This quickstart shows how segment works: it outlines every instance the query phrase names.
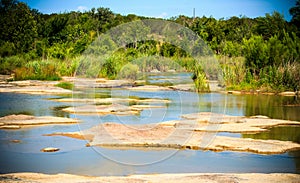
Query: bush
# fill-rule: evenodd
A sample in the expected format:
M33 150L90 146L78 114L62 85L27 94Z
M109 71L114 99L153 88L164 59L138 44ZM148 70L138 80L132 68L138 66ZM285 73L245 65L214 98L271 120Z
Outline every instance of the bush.
M121 79L136 80L137 78L137 74L139 70L138 66L130 63L129 63L125 65L121 70L119 74L119 79Z
M13 72L16 68L24 66L26 64L26 60L23 57L19 56L12 56L8 57L0 58L0 74L9 74L13 73Z
M61 82L56 85L55 86L66 89L72 90L74 86L74 84L69 82Z
M75 73L78 67L79 61L79 57L77 58L75 58L71 60L62 61L58 61L57 64L57 69L61 77L62 76L74 76Z
M23 67L15 69L15 79L18 80L25 80L29 79L34 80L59 80L61 79L58 74L56 65L54 65L54 63L46 61L33 61L28 63Z
M208 85L206 76L201 66L199 65L194 67L196 68L195 69L193 78L195 85L197 91L200 92L207 92L211 89L209 89L209 85Z

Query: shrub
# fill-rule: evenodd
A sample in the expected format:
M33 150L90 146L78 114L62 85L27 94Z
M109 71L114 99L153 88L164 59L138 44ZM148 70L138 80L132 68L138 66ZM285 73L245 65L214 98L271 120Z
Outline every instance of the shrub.
M72 90L74 86L74 84L69 82L61 82L56 85L55 86L66 89Z
M129 63L125 65L121 70L119 74L119 79L121 79L136 80L137 78L137 74L139 70L138 66L130 63Z
M24 66L26 64L26 60L23 57L19 56L12 56L8 57L0 58L0 74L9 74L13 73L13 72L16 68Z
M61 79L58 74L56 67L54 64L54 63L46 61L33 61L28 63L23 67L15 69L15 79L18 80L25 80L29 79L36 80L59 80Z
M199 65L194 67L196 68L195 69L193 78L195 85L197 91L200 92L208 92L209 90L209 85L208 85L206 76L201 66Z

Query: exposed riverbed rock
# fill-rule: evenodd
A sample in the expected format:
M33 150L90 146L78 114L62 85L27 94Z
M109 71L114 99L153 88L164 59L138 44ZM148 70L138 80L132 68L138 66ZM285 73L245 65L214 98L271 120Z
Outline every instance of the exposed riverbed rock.
M59 151L59 148L51 147L47 147L40 150L43 152L55 152Z
M185 125L185 128L189 128L195 131L214 132L221 132L242 133L255 133L259 132L266 131L270 128L275 126L286 125L300 125L300 122L287 120L271 119L269 117L260 115L248 117L240 116L233 116L221 114L212 113L208 112L201 112L203 113L198 113L182 115L184 119L190 120L198 124L195 126L189 126L182 121L172 122L172 125ZM168 121L163 123L168 124Z
M68 94L72 94L72 91L70 90L65 89L54 86L21 86L23 87L17 86L13 86L11 87L0 87L0 92L7 92L16 93L33 94Z
M3 117L0 118L0 129L18 129L22 127L38 125L43 125L62 124L69 124L76 123L79 121L76 119L59 117L45 116L39 116L37 117L28 115L24 115L20 114L22 115L10 115Z
M0 92L11 92L16 93L35 94L70 94L73 92L70 90L65 89L58 87L54 86L60 82L56 81L49 81L29 80L25 80L23 81L14 81L8 82L4 84L0 85Z
M77 88L114 88L125 87L134 85L134 82L129 80L110 80L103 78L89 78L63 77L63 81L71 82L74 83L76 89Z
M59 102L75 102L82 103L99 104L104 104L121 103L128 103L132 102L137 103L170 103L170 100L162 99L150 98L146 99L142 99L124 98L62 98L58 99L52 99Z
M224 119L219 122L214 119L213 124L210 124L210 119L207 115L212 114L208 113L198 114L203 117L203 119L195 118L196 114L186 115L193 119L188 119L143 125L128 125L113 123L104 123L80 132L59 133L51 134L52 135L59 135L71 137L79 139L84 139L89 140L88 146L98 146L119 149L148 147L157 148L165 148L188 149L201 150L222 151L226 150L233 151L242 151L263 154L274 154L283 153L292 150L300 149L300 144L288 141L270 140L263 140L244 138L238 138L222 136L218 136L211 132L218 131L230 131L234 132L243 131L261 131L259 129L282 124L288 125L287 124L299 125L300 123L281 120L276 120L261 118L252 118L229 116L225 116ZM241 119L246 120L245 122L240 122ZM237 126L241 124L243 126Z
M63 111L71 113L82 114L87 114L87 115L91 114L108 115L106 114L123 115L131 115L138 114L141 110L141 109L123 105L119 104L113 104L109 105L86 105L82 106L70 107L63 109Z
M44 182L42 183L58 182L62 183L69 182L77 183L100 182L118 182L122 183L129 182L141 182L164 183L162 182L174 183L172 182L181 183L187 182L194 183L202 182L211 183L222 183L226 182L243 183L254 183L261 182L268 183L295 182L299 182L300 178L300 174L280 173L272 173L268 174L260 173L189 173L167 174L152 174L142 175L116 176L103 176L99 177L85 176L66 174L50 174L52 175L37 173L12 173L10 174L4 174L0 175L0 179L2 183L18 182L23 183L32 182L39 183Z
M140 91L152 91L150 92L155 91L167 91L171 90L170 88L166 87L159 86L153 85L142 85L144 86L129 87L125 88L129 90Z
M170 89L182 91L196 91L195 89L195 85L193 84L179 84L177 85L169 86Z
M116 115L134 115L139 114L142 110L146 109L157 108L163 108L167 106L159 105L134 105L130 106L114 103L110 105L88 105L80 106L70 107L63 109L62 110L66 112L80 114L90 115L94 114L103 115L111 114Z

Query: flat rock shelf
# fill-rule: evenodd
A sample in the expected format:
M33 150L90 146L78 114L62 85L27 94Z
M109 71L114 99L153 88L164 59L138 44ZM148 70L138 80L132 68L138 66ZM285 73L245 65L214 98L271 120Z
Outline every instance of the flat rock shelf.
M249 152L261 154L277 154L284 153L288 151L300 149L300 144L289 141L271 140L265 140L246 138L240 138L221 136L217 136L214 132L248 132L250 133L259 132L273 126L284 125L300 125L300 122L272 119L270 119L264 116L244 117L230 116L211 113L199 113L195 114L184 115L182 120L164 122L151 124L139 125L129 125L113 123L103 123L86 130L75 132L67 132L47 134L49 136L65 136L80 139L85 139L89 141L85 146L99 146L109 148L123 149L140 148L166 148L187 149L200 150L223 151L232 151Z
M0 129L18 129L24 127L30 127L40 125L45 125L64 124L72 124L80 122L78 121L80 120L69 118L58 117L48 116L37 116L39 117L29 115L25 115L19 114L21 115L11 115L5 116L0 118Z

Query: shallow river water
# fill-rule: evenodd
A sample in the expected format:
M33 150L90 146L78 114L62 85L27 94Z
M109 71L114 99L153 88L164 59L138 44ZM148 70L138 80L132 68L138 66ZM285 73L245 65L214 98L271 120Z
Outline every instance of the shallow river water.
M300 121L300 114L299 99L292 97L269 96L259 95L228 95L217 93L198 94L193 92L163 91L150 92L146 91L131 91L123 89L98 89L90 91L86 91L82 94L66 95L37 95L6 93L0 93L0 117L11 114L28 114L38 116L50 115L71 118L77 118L81 120L80 124L64 125L54 125L33 127L16 130L0 130L0 173L19 172L66 173L85 175L121 175L155 173L216 172L259 172L263 173L278 172L300 173L300 150L277 155L262 155L244 152L232 152L228 151L218 152L195 150L149 149L145 148L141 149L124 150L95 147L85 147L87 141L58 136L44 136L44 134L78 131L89 128L103 122L114 122L128 124L139 124L152 123L179 119L182 114L207 111L241 116L264 115L274 118ZM164 108L151 109L143 110L139 115L121 116L108 115L104 116L71 114L61 111L63 107L84 105L80 103L69 103L55 102L54 98L75 97L88 97L100 97L160 98L170 100L170 103L156 105L165 105ZM217 135L231 136L239 138L249 138L288 140L300 143L300 126L276 127L267 132L255 134L213 133L207 134L207 138L212 138ZM44 153L39 150L49 146L58 147L60 151L52 153ZM21 143L13 143L12 140L21 140Z

